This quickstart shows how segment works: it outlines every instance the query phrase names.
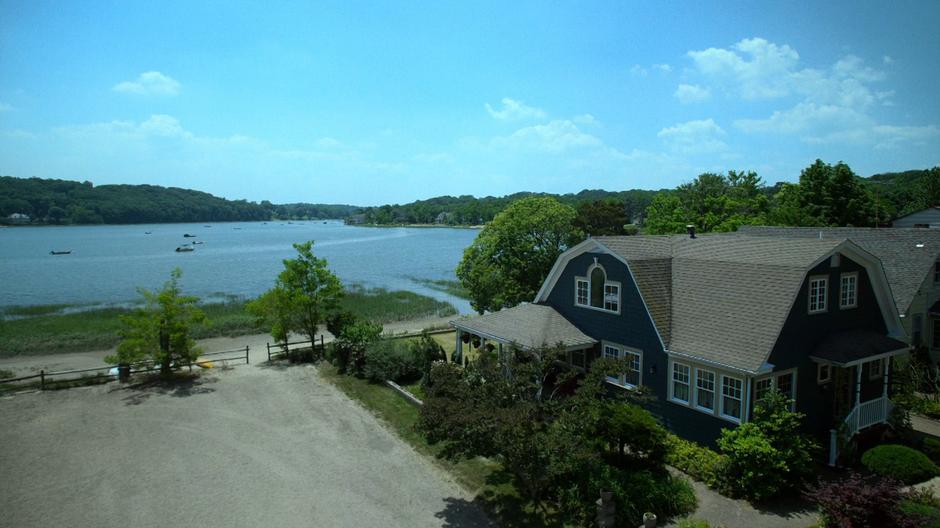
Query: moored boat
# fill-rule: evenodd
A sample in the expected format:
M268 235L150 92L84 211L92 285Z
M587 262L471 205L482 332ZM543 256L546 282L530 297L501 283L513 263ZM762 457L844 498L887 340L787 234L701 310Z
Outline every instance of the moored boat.
M49 252L52 255L67 255L71 254L71 250L61 251L57 251L53 250Z
M189 246L183 245L185 246L178 246L175 251L178 252L193 252L194 250L193 246Z

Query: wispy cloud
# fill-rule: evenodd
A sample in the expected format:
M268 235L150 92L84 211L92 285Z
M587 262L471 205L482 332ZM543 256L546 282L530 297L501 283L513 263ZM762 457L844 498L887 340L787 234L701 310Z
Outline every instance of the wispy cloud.
M10 105L6 103L2 102L0 102L0 112L8 112L13 110L14 108Z
M493 108L488 102L484 105L486 110L493 118L504 121L516 121L526 119L540 119L545 118L547 114L542 109L526 105L524 102L507 97L501 100L502 106L498 109Z
M674 151L685 154L693 154L714 153L726 150L729 146L720 138L727 134L712 118L702 120L692 120L661 129L656 136L661 139Z
M156 71L147 71L139 75L136 80L130 81L124 81L117 84L112 88L115 92L141 95L174 96L178 95L181 87L180 83L171 77L160 72Z
M683 104L687 104L699 102L709 99L711 94L709 90L698 85L679 84L673 95Z

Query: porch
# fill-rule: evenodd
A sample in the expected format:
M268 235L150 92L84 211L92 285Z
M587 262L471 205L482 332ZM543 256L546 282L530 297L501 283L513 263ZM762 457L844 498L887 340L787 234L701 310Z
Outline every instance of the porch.
M582 332L550 306L524 303L514 307L476 317L449 321L456 331L455 361L465 366L468 362L481 354L496 354L500 361L507 359L512 350L535 350L547 346L563 346L572 356L594 347L598 342Z
M909 346L905 343L870 330L855 330L832 334L818 345L811 358L817 365L817 383L833 383L832 407L834 420L830 435L829 465L834 467L839 455L839 446L852 440L859 432L878 425L887 423L893 408L888 389L890 380L891 358L909 352Z

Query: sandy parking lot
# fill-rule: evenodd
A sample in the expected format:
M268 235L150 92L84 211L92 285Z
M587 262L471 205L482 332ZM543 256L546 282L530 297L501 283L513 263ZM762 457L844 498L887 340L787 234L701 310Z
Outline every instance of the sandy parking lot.
M439 469L381 426L374 417L320 378L313 366L276 367L254 364L205 374L192 383L169 386L160 384L121 386L115 382L100 386L0 397L0 526L146 527L150 526L247 527L388 527L489 526L481 512L469 504L470 497Z

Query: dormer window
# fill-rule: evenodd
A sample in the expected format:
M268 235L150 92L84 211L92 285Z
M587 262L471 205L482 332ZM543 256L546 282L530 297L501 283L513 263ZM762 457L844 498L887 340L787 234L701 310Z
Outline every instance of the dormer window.
M819 276L815 277L811 277L809 281L808 310L809 314L821 313L827 311L827 297L828 277L824 276Z
M619 313L620 307L620 283L607 280L606 272L603 267L595 262L589 269L587 277L575 277L575 300L576 305L604 311Z

